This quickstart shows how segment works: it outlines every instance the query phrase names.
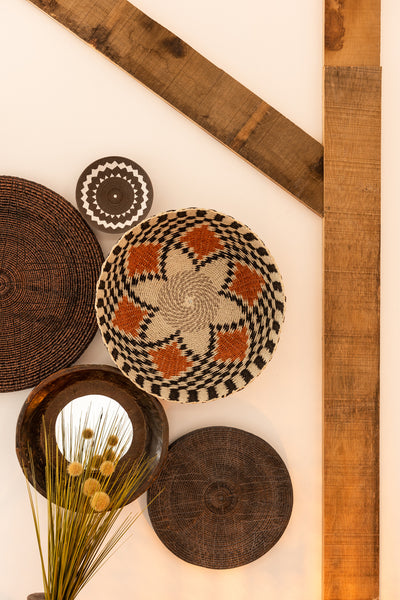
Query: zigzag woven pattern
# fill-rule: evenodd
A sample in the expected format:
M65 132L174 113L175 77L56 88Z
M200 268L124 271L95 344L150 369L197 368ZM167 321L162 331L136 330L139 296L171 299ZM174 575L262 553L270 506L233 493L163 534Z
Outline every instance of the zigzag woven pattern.
M76 200L79 209L88 222L103 231L121 234L140 222L146 217L151 208L153 196L153 188L149 177L141 166L129 159L121 157L105 157L90 164L84 171L78 181L76 191Z
M115 246L104 264L97 288L96 308L98 323L105 343L116 365L139 387L160 398L182 402L202 402L225 396L244 387L266 366L276 346L284 316L285 297L280 274L265 246L248 228L229 217L212 210L194 209L167 212L148 219L125 234Z

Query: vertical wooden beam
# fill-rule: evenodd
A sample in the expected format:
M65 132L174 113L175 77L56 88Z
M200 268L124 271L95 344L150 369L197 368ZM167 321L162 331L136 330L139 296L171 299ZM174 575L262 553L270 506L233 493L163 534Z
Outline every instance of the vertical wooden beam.
M380 0L325 0L325 65L342 66L379 66L380 62Z
M380 232L380 118L381 72L379 65L379 38L380 8L378 0L326 0L326 22L324 142L325 148L324 188L325 202L324 233L324 535L323 590L325 600L377 600L379 593L379 348Z

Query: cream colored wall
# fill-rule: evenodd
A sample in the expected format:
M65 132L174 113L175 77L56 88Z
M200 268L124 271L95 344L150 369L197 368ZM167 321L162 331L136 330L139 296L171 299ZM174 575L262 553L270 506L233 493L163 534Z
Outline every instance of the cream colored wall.
M134 534L80 596L84 600L108 598L151 600L199 600L209 596L233 600L262 600L271 597L281 600L319 600L321 593L321 366L322 220L248 165L25 0L2 0L0 7L0 173L28 178L50 187L74 203L75 182L85 166L98 157L115 154L130 157L147 169L156 190L152 214L168 209L191 206L211 207L232 215L252 228L266 243L282 272L288 301L286 319L275 356L261 376L238 394L202 406L183 406L163 402L170 424L171 440L197 427L216 424L234 426L256 433L275 447L287 464L294 485L294 510L289 526L279 543L267 554L248 566L226 571L206 570L183 562L168 551L155 536L146 514L136 523ZM287 0L281 3L257 0L139 0L137 5L277 108L316 138L322 138L322 2L315 0ZM40 568L23 476L17 463L14 450L15 424L27 391L0 395L0 600L20 600L41 589ZM397 443L394 423L399 423L395 399L396 386L390 367L396 372L393 353L396 326L384 315L384 349L387 396L383 418L394 450ZM383 522L385 600L400 598L389 556L396 546L386 516ZM79 363L112 363L98 333ZM388 204L396 210L393 155L388 157L386 191ZM383 305L396 319L395 302L398 287L390 278L393 256L384 277L391 298ZM383 508L396 519L396 511L388 481L388 469L384 467ZM105 254L117 239L114 235L99 234ZM387 236L396 236L396 222L385 212ZM400 101L399 84L387 79L387 86ZM386 17L388 37L393 40L395 21ZM387 125L387 134L394 148L396 131ZM383 439L383 455L390 461L391 448ZM144 497L126 510L144 507ZM397 10L393 1L386 0L388 12ZM387 100L388 110L395 111L393 97ZM390 247L387 241L383 252L389 262ZM398 497L399 480L394 486ZM384 51L389 53L390 39Z
M400 203L399 180L400 158L400 120L399 116L400 98L400 41L398 27L400 20L400 4L394 0L382 0L382 64L383 68L382 125L382 251L381 310L381 487L381 600L400 600L400 588L399 549L400 543L400 434L399 370L400 362L399 344L400 336Z

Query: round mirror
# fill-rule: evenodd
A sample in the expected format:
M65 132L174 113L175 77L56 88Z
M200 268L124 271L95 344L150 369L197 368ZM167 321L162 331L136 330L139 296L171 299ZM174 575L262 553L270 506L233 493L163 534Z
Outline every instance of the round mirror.
M126 411L118 402L107 396L96 394L91 394L76 398L67 404L58 414L55 425L55 434L57 445L67 461L72 462L76 459L77 446L81 441L90 444L95 444L100 455L107 451L107 441L104 437L104 432L118 431L118 438L111 451L121 457L126 454L132 443L133 437L133 430L132 423ZM104 448L98 445L104 444Z

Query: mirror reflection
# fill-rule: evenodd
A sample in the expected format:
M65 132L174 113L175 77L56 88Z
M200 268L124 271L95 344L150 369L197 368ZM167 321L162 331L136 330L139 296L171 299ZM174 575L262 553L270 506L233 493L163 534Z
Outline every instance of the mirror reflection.
M103 395L93 394L76 398L64 407L57 417L55 428L55 435L57 444L60 451L69 462L74 462L80 444L95 445L96 451L106 457L111 458L116 456L121 457L128 451L133 439L133 427L128 415L124 408L117 402L111 398Z

